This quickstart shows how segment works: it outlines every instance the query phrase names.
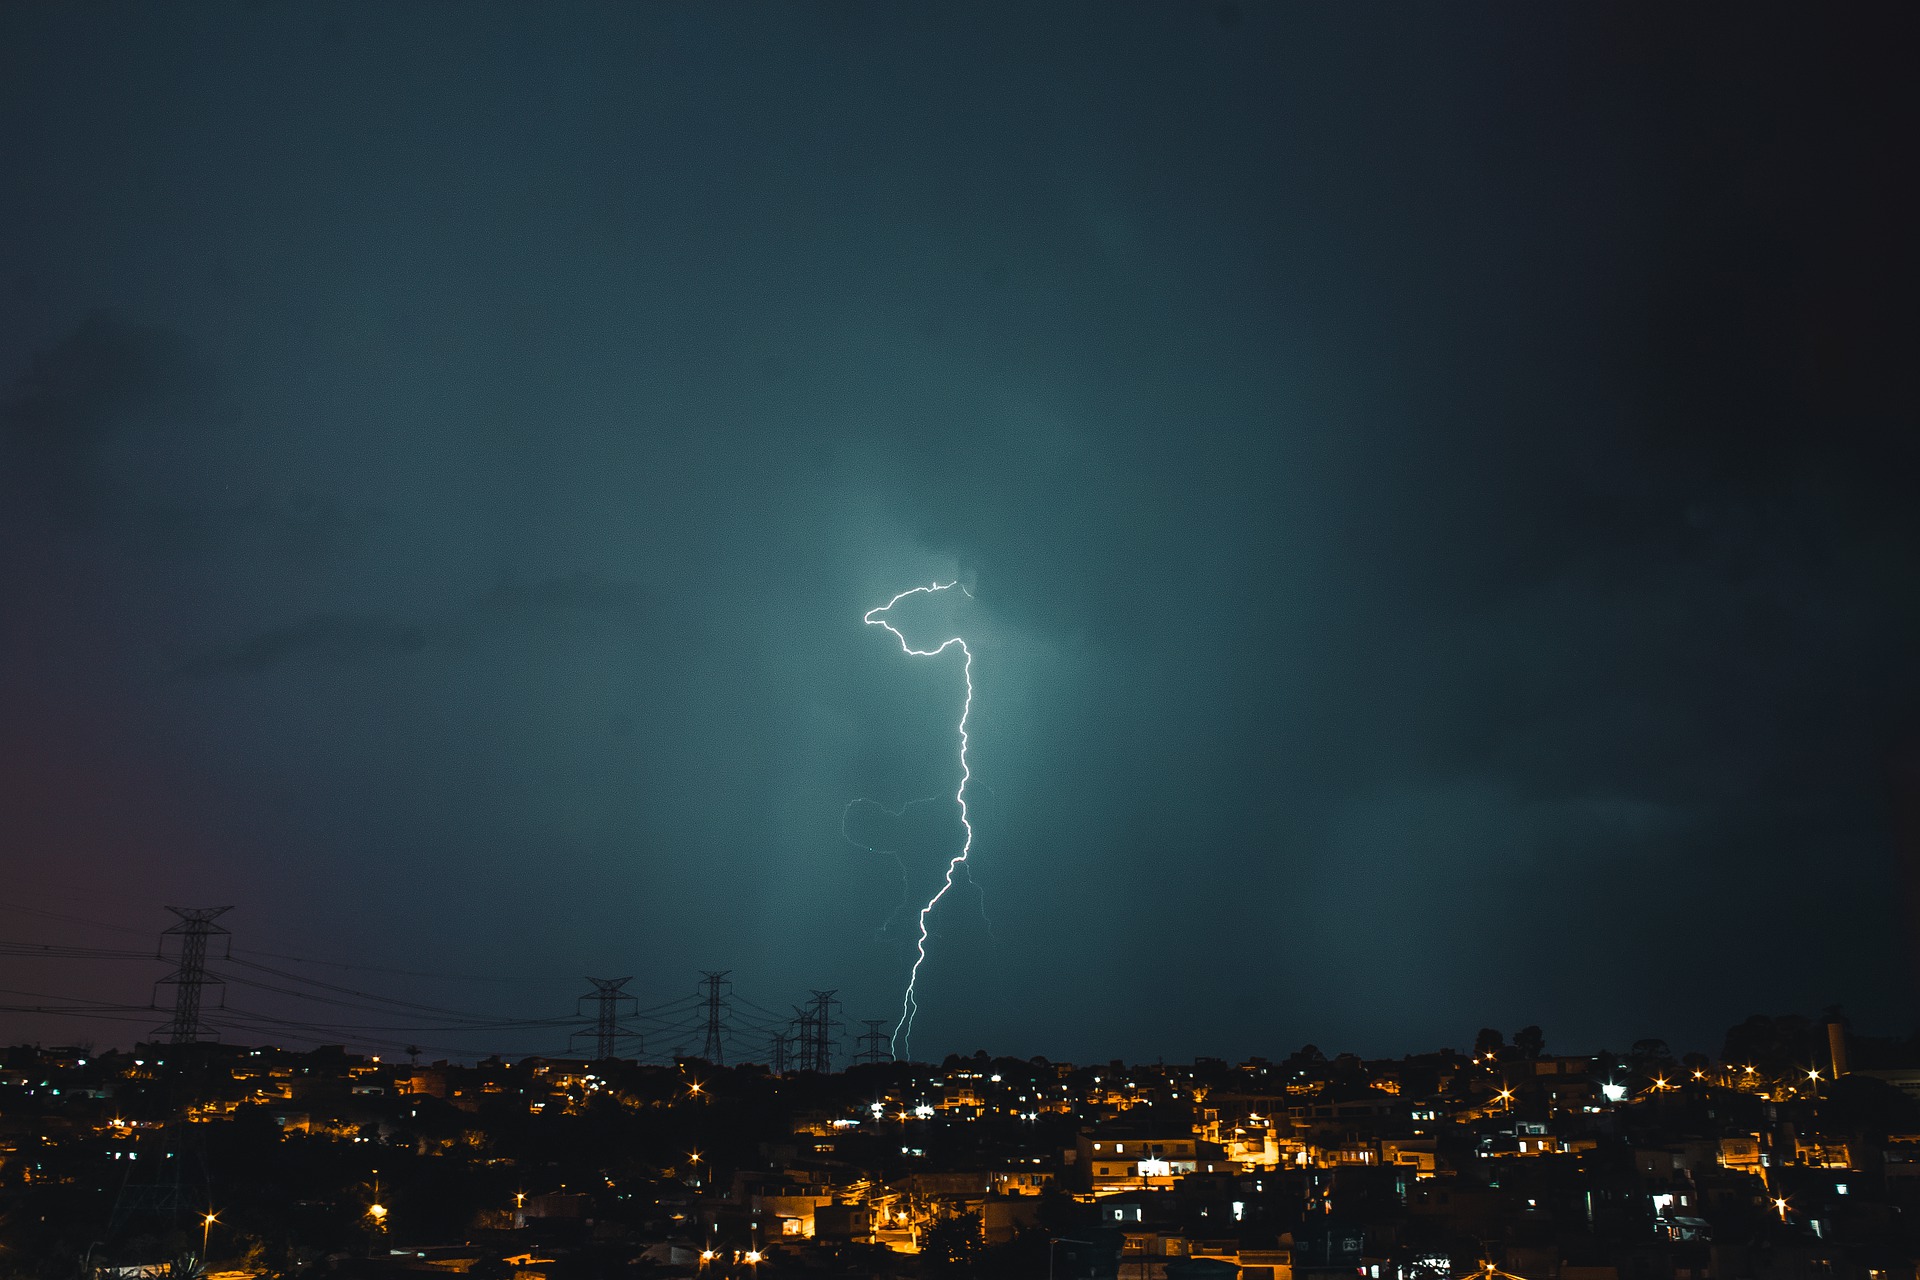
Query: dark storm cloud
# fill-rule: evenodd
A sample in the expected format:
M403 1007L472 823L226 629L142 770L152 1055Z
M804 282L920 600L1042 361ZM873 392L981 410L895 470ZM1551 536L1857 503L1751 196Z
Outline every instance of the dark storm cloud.
M179 667L174 674L181 679L263 671L297 657L328 661L362 661L381 655L419 653L429 642L425 628L378 616L323 616L265 631L231 647L190 660Z
M407 621L380 615L321 615L267 630L178 665L172 678L190 679L261 672L295 660L329 663L358 663L392 655L409 656L436 650L449 651L496 634L506 627L564 623L580 617L627 615L627 622L645 621L633 614L646 600L638 585L578 572L531 583L502 584L443 616L424 621Z
M242 541L292 557L325 557L351 544L378 512L302 487L235 500L230 487L216 494L188 492L199 487L167 464L218 447L223 428L233 428L237 410L220 397L216 375L179 336L157 327L131 324L105 311L92 311L46 351L32 355L0 404L0 451L6 462L4 482L17 537L73 541L161 557L205 553Z
M1916 811L1920 529L1900 278L1913 256L1896 200L1901 34L1870 40L1850 22L1669 6L1434 16L1401 9L1093 6L509 9L353 6L184 18L146 10L9 12L0 101L26 146L1 209L0 275L34 275L4 334L12 569L4 712L21 811L83 864L159 866L282 925L294 908L459 955L577 955L669 992L702 964L749 982L837 984L862 1017L893 1005L905 969L896 845L915 895L954 835L946 806L878 814L953 787L956 668L906 656L859 617L906 585L961 577L976 654L977 895L935 913L921 1047L1084 1055L1274 1051L1308 1039L1390 1051L1532 1022L1566 1047L1653 1033L1700 1045L1752 1010L1847 1002L1884 1019L1910 1010L1912 846L1891 815ZM181 832L160 858L143 835L99 836L64 795L164 796ZM1754 961L1755 936L1797 945L1789 971Z
M176 339L156 328L125 325L104 313L94 312L50 350L34 358L0 406L8 479L17 502L30 506L61 527L85 531L97 530L126 496L104 461L104 449L132 415L179 404L199 380Z
M637 584L583 571L530 583L501 583L474 601L466 611L469 616L493 616L519 620L560 617L577 614L592 615L621 615L640 608L648 601L647 593Z

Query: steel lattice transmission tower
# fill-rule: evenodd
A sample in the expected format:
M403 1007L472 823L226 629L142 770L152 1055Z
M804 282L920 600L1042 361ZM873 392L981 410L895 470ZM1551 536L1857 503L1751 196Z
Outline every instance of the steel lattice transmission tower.
M811 1011L800 1006L792 1006L795 1017L789 1022L790 1032L784 1039L790 1048L786 1063L789 1070L800 1071L813 1069L814 1062L815 1016Z
M853 1062L857 1065L867 1063L877 1064L891 1060L890 1037L884 1029L888 1021L883 1020L862 1020L867 1031L857 1038L862 1050L854 1056Z
M232 907L188 908L168 906L167 910L179 917L179 923L163 931L162 937L175 936L180 938L176 968L155 984L175 987L172 1019L155 1033L166 1032L171 1044L187 1044L214 1038L211 1029L202 1026L200 1016L204 986L224 986L222 979L208 976L206 969L207 943L211 936L228 936L228 931L213 922Z
M802 1053L803 1064L823 1075L831 1074L834 1024L831 1010L839 1002L834 999L836 989L821 991L816 989L811 992L814 998L809 1022L812 1035L812 1053Z
M789 1034L773 1032L770 1038L770 1048L771 1070L774 1075L785 1075L789 1067L789 1048L794 1038Z
M623 1038L639 1039L639 1033L621 1025L619 1019L621 1012L637 1011L637 1000L621 990L632 978L628 976L617 978L587 978L596 989L592 994L579 997L579 1001L594 1000L596 1004L593 1029L573 1032L571 1039L590 1034L595 1037L595 1061L605 1061L615 1058L619 1040ZM623 1011L622 1004L630 1006Z
M715 1066L724 1066L724 1038L728 1029L724 1020L727 1009L723 996L723 988L732 985L726 981L730 970L720 971L702 971L703 977L702 985L706 992L706 1026L702 1057Z

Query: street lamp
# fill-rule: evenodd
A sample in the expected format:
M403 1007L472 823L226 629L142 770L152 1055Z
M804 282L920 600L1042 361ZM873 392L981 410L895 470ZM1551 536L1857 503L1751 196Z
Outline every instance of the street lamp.
M203 1217L203 1240L201 1258L204 1265L208 1252L208 1244L211 1226L218 1221L217 1216L213 1211L208 1211Z
M1782 1224L1786 1221L1787 1213L1789 1202L1788 1198L1782 1197L1773 1199L1773 1205L1777 1210Z

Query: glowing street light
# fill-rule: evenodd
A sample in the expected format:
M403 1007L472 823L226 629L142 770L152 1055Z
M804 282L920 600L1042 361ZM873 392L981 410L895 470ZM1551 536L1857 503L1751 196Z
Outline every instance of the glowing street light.
M201 1253L203 1264L207 1256L209 1239L211 1226L218 1221L217 1214L209 1210L203 1217L203 1241Z
M366 1214L372 1221L374 1231L384 1231L388 1210L380 1201L380 1183L376 1174L373 1184L371 1202Z
M1773 1200L1773 1205L1778 1212L1781 1222L1785 1223L1789 1204L1788 1198L1780 1197Z

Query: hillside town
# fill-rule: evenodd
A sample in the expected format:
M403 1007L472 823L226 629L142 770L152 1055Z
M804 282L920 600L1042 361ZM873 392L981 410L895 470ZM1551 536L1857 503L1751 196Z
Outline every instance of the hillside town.
M0 1064L0 1277L359 1277L440 1274L535 1280L587 1277L1108 1277L1114 1280L1451 1280L1476 1273L1533 1280L1914 1280L1920 1244L1920 1056L1915 1042L1851 1035L1841 1021L1756 1017L1730 1030L1718 1055L1676 1054L1657 1040L1594 1056L1550 1053L1541 1030L1480 1031L1471 1046L1378 1061L1304 1048L1284 1058L1093 1066L975 1055L938 1064L872 1063L829 1074L683 1059L668 1065L541 1058L454 1063L206 1043L113 1049L13 1047Z

